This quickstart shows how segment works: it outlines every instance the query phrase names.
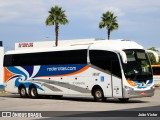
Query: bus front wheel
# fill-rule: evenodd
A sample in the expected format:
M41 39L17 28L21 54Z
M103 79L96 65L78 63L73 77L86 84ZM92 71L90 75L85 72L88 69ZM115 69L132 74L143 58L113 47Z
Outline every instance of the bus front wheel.
M98 88L93 91L94 100L97 102L103 102L105 100L103 92L100 88Z
M34 98L38 98L39 95L38 94L37 90L35 86L31 86L29 90L29 93L30 97L34 99Z

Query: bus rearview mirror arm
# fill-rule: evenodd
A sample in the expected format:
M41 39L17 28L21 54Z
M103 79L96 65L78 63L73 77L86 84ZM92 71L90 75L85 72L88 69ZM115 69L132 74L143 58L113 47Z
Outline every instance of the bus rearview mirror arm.
M122 58L123 63L127 64L127 57L125 52L123 51L119 51L120 54Z
M127 57L125 52L121 50L116 50L117 53L119 53L122 59L122 62L125 64L127 64Z

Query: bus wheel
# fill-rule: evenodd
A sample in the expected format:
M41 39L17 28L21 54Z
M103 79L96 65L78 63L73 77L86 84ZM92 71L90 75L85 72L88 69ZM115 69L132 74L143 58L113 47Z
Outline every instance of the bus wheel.
M120 102L127 102L129 99L130 98L118 98Z
M34 99L34 98L38 98L39 95L38 94L37 90L35 86L31 86L29 90L29 93L30 97Z
M96 102L101 102L105 100L103 93L103 92L100 88L96 88L98 89L95 89L93 93L94 99Z
M24 98L28 97L27 96L26 88L23 86L19 88L20 97Z

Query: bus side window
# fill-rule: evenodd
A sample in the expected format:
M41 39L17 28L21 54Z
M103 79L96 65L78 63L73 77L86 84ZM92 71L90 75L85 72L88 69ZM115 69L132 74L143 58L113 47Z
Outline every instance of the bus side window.
M119 69L121 68L117 66L118 64L119 66L119 60L117 54L113 52L100 50L90 50L89 52L90 60L91 64L96 66L104 70L106 70L110 72L111 73L112 71L112 74L117 76L120 77L121 77L121 73L118 72L122 71ZM117 69L114 68L114 72L112 66L112 61L118 61L116 62Z
M77 50L61 51L57 51L41 52L33 53L17 54L9 55L5 55L4 66L22 66L39 65L51 65L68 64L87 64L87 50L85 49L81 49L83 50Z

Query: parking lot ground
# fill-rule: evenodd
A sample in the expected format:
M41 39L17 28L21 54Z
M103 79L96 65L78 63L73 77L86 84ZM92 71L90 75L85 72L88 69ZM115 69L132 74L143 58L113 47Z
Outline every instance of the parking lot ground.
M56 99L47 97L42 97L37 99L25 98L20 98L20 96L19 95L9 94L6 93L0 94L0 111L16 111L20 112L25 111L31 112L34 111L38 112L39 111L45 114L48 114L50 117L55 116L73 116L75 115L87 117L105 117L105 116L110 114L111 116L116 114L108 113L111 111L128 111L128 113L124 112L125 113L116 113L117 115L124 114L132 114L131 111L133 111L133 113L137 111L144 112L152 111L152 112L156 111L160 116L160 88L156 88L155 95L152 97L134 98L125 103L121 103L118 99L109 98L104 102L94 102L93 98L91 97L75 97L65 96L60 99ZM52 116L49 115L53 114L52 115Z
M93 98L91 97L86 98L84 97L73 97L65 96L60 99L55 99L47 97L42 97L38 99L24 98L20 98L20 96L19 95L9 94L3 93L5 94L0 94L0 111L6 110L4 111L11 110L20 111L24 110L29 111L105 111L116 110L127 109L144 107L155 106L160 106L160 88L156 88L155 94L153 97L135 98L129 100L128 102L124 103L119 102L119 100L117 99L113 99L111 98L106 100L106 102L94 102Z

